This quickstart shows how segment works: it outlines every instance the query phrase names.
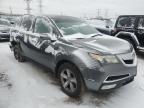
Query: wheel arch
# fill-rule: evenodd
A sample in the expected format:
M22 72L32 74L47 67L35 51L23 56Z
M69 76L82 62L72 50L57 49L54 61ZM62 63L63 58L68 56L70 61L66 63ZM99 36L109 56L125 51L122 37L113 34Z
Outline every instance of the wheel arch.
M139 42L137 38L134 33L124 32L120 32L114 36L125 40L129 40L134 43L131 44L135 45L135 47L139 46Z
M80 71L79 67L73 62L71 60L63 59L64 60L59 60L56 64L55 72L57 77L59 67L65 63L69 63L73 65Z

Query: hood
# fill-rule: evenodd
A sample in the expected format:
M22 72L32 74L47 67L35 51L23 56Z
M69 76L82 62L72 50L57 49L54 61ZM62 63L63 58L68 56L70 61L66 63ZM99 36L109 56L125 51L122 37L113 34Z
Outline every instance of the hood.
M131 52L132 50L132 46L126 41L115 37L104 35L99 35L101 36L91 37L88 36L88 38L75 38L77 39L71 38L72 39L68 38L67 38L72 44L77 46L80 47L81 47L92 50L97 51L104 54L106 53L107 54L117 54Z

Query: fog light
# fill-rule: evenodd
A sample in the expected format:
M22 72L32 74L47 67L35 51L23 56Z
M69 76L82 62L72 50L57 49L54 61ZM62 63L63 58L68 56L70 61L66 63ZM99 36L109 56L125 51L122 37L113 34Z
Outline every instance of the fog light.
M111 84L113 85L106 85L102 86L101 90L102 88L102 90L111 89L116 87L116 84Z

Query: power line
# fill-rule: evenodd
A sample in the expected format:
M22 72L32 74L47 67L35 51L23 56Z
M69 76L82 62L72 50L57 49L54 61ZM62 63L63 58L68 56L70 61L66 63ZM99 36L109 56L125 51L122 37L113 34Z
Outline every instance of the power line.
M11 5L10 7L9 5L10 14L13 14L12 9Z

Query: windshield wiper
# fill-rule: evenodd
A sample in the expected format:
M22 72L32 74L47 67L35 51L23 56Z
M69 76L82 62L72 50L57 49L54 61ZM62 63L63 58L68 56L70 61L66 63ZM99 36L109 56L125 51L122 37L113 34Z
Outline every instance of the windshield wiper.
M90 36L92 37L101 36L103 35L99 33L97 34Z
M75 38L78 39L86 39L84 38Z

